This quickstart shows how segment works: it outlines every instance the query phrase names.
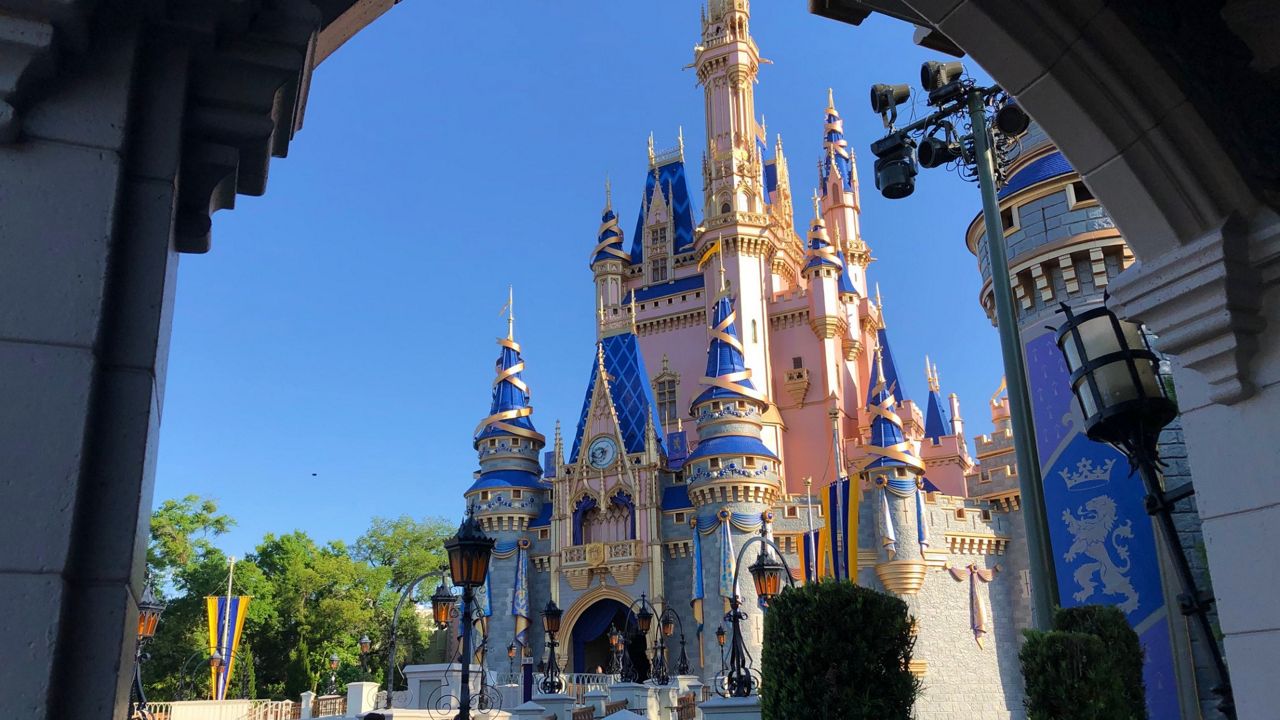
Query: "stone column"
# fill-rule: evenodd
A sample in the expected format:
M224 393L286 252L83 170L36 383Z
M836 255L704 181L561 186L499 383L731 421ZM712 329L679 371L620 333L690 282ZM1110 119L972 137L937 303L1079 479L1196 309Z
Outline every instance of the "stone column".
M0 527L5 559L0 569L0 606L8 611L0 630L0 707L8 717L119 719L129 699L138 600L141 589L179 251L207 251L211 211L230 206L236 193L262 194L270 157L283 155L299 125L323 14L310 0L178 3L119 0L0 0L0 149L0 398L0 504L31 520Z
M759 700L759 696L754 695L746 698L716 696L699 706L703 716L708 720L760 720L761 714ZM815 709L815 715L821 715L820 709Z
M347 713L351 716L357 716L371 711L375 709L380 684L372 682L355 682L347 684Z
M309 720L313 715L316 693L309 691L304 691L300 697L300 718L303 720Z

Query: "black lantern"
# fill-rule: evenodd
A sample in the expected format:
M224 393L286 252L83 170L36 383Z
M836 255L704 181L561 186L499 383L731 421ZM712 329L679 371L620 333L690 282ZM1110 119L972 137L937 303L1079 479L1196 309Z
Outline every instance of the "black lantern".
M431 597L433 618L438 627L443 628L449 623L453 609L457 601L456 596L447 588L442 580Z
M564 688L564 684L556 656L556 648L558 644L555 638L561 627L562 611L553 600L549 600L542 613L545 631L548 636L547 644L548 652L546 671L539 685L543 693L554 694L562 692Z
M1148 432L1157 433L1177 415L1176 405L1166 394L1158 373L1159 359L1151 349L1140 326L1120 319L1104 305L1076 314L1065 302L1061 308L1067 319L1057 333L1057 343L1064 356L1071 375L1071 387L1084 416L1087 435L1092 440L1111 443L1125 443L1135 427L1145 428Z
M144 589L142 597L139 603L139 612L137 632L137 641L146 642L154 636L161 616L166 607L165 603L158 600L149 581Z
M653 613L648 610L646 601L644 603L644 596L642 593L642 602L640 610L636 615L637 626L641 634L647 635L652 627Z
M516 652L516 645L513 643L508 645L507 650L509 660L514 659Z
M752 576L757 594L763 603L767 606L771 600L780 593L786 569L782 563L763 550L759 554L756 561L748 568Z
M664 612L661 625L662 634L667 637L670 637L674 634L677 617L674 612Z
M1220 698L1218 709L1229 719L1236 717L1230 678L1207 613L1215 601L1212 594L1198 589L1172 515L1178 502L1195 494L1191 481L1167 491L1157 467L1161 464L1158 448L1159 432L1177 416L1176 403L1169 397L1159 373L1159 358L1151 349L1141 326L1120 319L1106 307L1105 303L1077 314L1065 302L1060 307L1067 320L1057 331L1056 339L1070 373L1071 388L1084 417L1088 438L1113 445L1130 459L1131 472L1138 471L1146 488L1145 510L1156 518L1178 575L1182 592L1177 596L1182 615L1193 618L1212 657L1219 683L1212 689Z
M340 657L335 653L329 657L329 663L331 671L335 671L339 668L340 664Z
M552 634L560 632L560 628L563 611L557 606L553 600L549 600L542 613L545 631Z
M366 634L359 639L358 644L362 655L367 655L371 649L371 641L368 635Z
M215 673L218 672L224 663L224 660L220 652L215 650L208 658L208 662L209 666Z
M448 554L453 582L460 587L474 589L484 584L495 540L485 535L471 508L455 534L444 543L444 547Z
M724 626L720 624L715 632L716 637L718 645L722 648L725 646L726 638L726 632Z

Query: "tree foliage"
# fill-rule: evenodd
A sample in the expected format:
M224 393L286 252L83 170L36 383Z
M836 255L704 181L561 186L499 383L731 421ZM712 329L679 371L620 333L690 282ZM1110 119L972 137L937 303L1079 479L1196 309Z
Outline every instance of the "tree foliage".
M1046 632L1025 630L1027 640L1019 655L1026 684L1028 717L1032 720L1146 720L1147 714L1142 670L1143 653L1138 636L1128 624L1123 613L1113 606L1083 606L1056 611L1052 631Z
M767 681L761 689L761 709L764 720L781 720L817 716L853 720L909 720L920 685L909 669L914 643L911 620L906 603L892 596L847 582L825 581L785 590L772 603L765 617L762 672Z
M338 687L355 680L385 681L390 620L404 582L445 564L442 542L453 530L447 522L438 519L416 520L406 517L390 520L376 517L352 547L338 541L321 545L301 531L265 536L250 554L236 562L232 593L252 597L228 695L295 699L304 690L323 691L329 683L329 657L337 653L341 664L336 677ZM163 502L153 513L148 568L168 604L143 671L149 697L156 700L209 697L210 675L206 661L210 653L205 597L227 593L228 558L212 541L235 524L231 518L218 512L216 501L195 496ZM414 612L403 612L399 623L397 666L426 656L431 634ZM363 670L357 640L366 633L375 643Z

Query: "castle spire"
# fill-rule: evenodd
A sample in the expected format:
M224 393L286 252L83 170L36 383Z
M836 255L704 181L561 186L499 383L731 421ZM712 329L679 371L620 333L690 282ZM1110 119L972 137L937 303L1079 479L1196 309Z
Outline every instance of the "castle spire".
M877 349L867 404L867 411L873 416L869 441L865 447L873 459L864 468L868 470L884 467L896 467L913 468L923 473L923 464L915 454L910 443L906 441L901 420L894 410L899 399L896 381L897 372L890 354L886 371L885 347L881 344ZM914 489L915 481L910 479L902 490ZM892 488L894 481L891 476L888 481Z
M507 331L507 341L514 341L514 309L513 286L509 284L508 293L508 299L506 307L508 316L507 321L508 328Z
M926 356L925 366L927 383L929 389L925 417L924 436L931 440L937 440L944 436L950 434L950 425L946 418L943 402L940 396L940 384L936 369Z
M804 269L806 272L823 268L833 268L838 271L842 268L842 264L827 236L825 224L822 215L818 196L815 191L813 198L814 216L808 235L808 259Z
M835 107L832 90L828 87L828 102L825 110L824 137L823 143L826 160L822 165L822 191L825 195L832 184L831 175L834 171L843 191L852 191L854 174L852 168L853 158L844 135L843 122L838 111Z

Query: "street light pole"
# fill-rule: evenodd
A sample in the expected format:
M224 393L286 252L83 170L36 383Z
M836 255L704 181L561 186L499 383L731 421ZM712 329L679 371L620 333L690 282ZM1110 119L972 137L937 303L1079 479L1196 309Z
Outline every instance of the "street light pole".
M967 105L972 127L976 165L982 199L995 309L1008 393L1010 414L1027 537L1032 600L1033 625L1045 631L1051 627L1053 609L1058 603L1057 585L1043 493L1040 462L1036 446L1030 399L1027 390L1025 365L1008 275L1008 260L994 178L994 166L985 113L986 92L978 87L968 91Z
M986 113L988 100L1004 96L999 87L982 88L966 77L960 62L928 62L921 68L921 83L928 92L928 104L939 109L925 118L896 129L897 107L911 99L908 85L877 84L871 87L872 112L880 114L889 133L870 146L876 158L876 186L886 198L899 199L913 193L918 164L929 169L955 163L974 171L980 187L996 318L1009 398L1009 408L1027 538L1034 627L1045 631L1051 627L1053 608L1059 603L1054 559L1052 553L1024 361L1008 274L1008 258L995 184L996 166ZM1025 132L1029 119L1014 102L999 102L995 127L1008 139ZM972 135L961 139L952 117L967 114ZM918 151L912 132L922 136Z

